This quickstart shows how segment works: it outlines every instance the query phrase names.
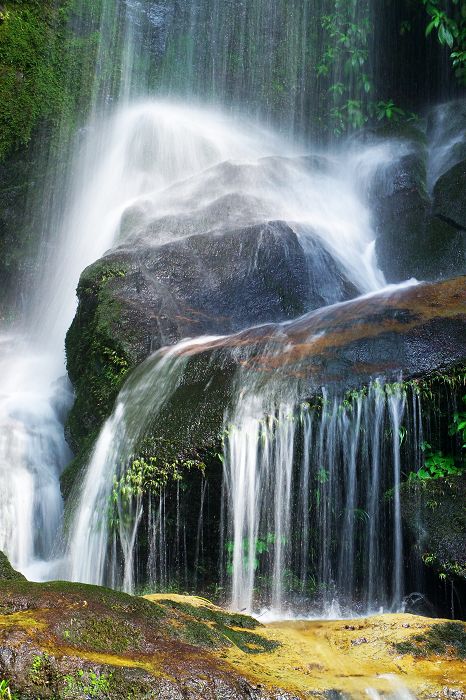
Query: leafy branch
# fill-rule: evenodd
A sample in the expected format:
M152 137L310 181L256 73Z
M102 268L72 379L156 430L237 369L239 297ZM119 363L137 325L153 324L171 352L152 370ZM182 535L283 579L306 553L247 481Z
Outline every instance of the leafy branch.
M461 0L451 0L453 6L450 12L444 9L445 5L441 0L421 0L430 19L426 29L426 36L431 35L435 31L440 44L447 46L451 49L450 57L453 66L455 70L455 74L461 84L466 84L466 4Z

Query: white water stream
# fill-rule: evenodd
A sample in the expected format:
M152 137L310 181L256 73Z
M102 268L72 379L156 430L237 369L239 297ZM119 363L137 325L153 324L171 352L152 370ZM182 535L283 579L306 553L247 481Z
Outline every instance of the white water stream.
M51 386L64 373L63 340L76 308L75 290L81 271L116 242L159 220L154 246L186 232L185 220L203 221L203 232L227 224L225 198L235 196L245 203L238 215L242 225L266 219L284 219L297 225L304 246L308 236L320 239L362 292L382 286L383 278L375 265L369 212L357 192L356 178L360 163L351 153L327 160L320 168L294 157L301 149L254 124L235 122L220 113L179 104L153 101L126 106L105 122L94 121L79 142L69 203L59 226L58 245L50 267L38 287L33 341L26 341L25 348L4 354L4 375L10 379L3 385L2 420L4 426L0 466L6 483L13 454L20 486L3 499L1 506L2 545L15 565L26 572L34 561L53 557L52 531L59 536L61 511L58 477L68 456L61 421L51 422ZM34 397L35 419L31 420L32 402L27 412L16 408L24 404L23 370L31 356L42 368L28 373L26 381L29 395ZM33 474L38 472L25 455L33 453L53 486L40 498ZM45 420L38 430L52 458L42 459L33 443L38 421ZM122 230L125 213L137 211L138 229ZM87 540L71 547L81 561L88 546ZM43 508L48 514L47 532L37 528ZM377 153L371 168L390 158L389 152ZM76 561L71 566L72 576L82 577ZM101 509L97 488L92 502ZM21 547L9 533L20 533ZM86 530L80 527L74 537L79 539ZM82 573L93 567L83 562Z

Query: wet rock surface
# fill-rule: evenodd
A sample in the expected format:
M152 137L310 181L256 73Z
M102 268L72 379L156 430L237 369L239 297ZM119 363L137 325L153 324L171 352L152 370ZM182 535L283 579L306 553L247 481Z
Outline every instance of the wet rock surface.
M463 363L466 359L464 332L466 317L466 279L462 277L443 282L410 286L384 295L372 295L307 314L290 323L263 325L232 335L185 347L181 352L188 360L177 388L171 398L163 407L151 428L152 433L163 437L183 450L212 444L220 434L225 410L232 399L235 378L241 370L244 385L259 386L268 383L268 393L282 401L289 395L293 402L313 397L324 384L330 393L342 395L348 390L359 388L379 376L388 381L418 377ZM132 379L136 384L138 376L148 376L159 358L154 356L141 365Z
M292 319L307 310L353 297L358 293L334 260L318 241L308 240L306 254L292 225L279 221L271 221L239 229L219 230L206 234L192 235L159 245L135 243L132 249L124 248L115 251L93 265L83 273L78 290L80 305L67 337L68 370L77 392L77 400L69 420L75 446L108 414L125 374L159 347L171 345L183 338L211 334L223 334L272 320Z
M466 103L456 103L456 111L446 124L446 112L442 111L428 115L426 135L419 126L397 131L396 125L387 131L379 130L376 135L379 143L388 138L399 142L399 156L377 172L370 187L370 198L376 235L376 250L378 262L389 282L399 282L414 277L420 280L435 280L449 278L466 272L466 250L464 193L466 185L465 157Z
M433 210L434 216L443 220L450 224L454 228L466 232L466 160L464 160L454 166L440 177L435 185L433 195Z
M466 625L407 615L389 615L358 619L350 624L339 621L287 621L264 625L249 617L228 612L202 598L159 594L144 599L93 586L60 582L35 584L24 581L3 580L0 584L0 674L12 691L25 700L97 697L116 700L121 698L179 700L295 700L307 697L327 698L331 694L348 697L359 697L371 687L380 693L394 692L394 676L402 672L404 685L419 697L446 696L463 692L461 645ZM426 651L431 636L445 641L433 651Z
M450 578L466 580L466 554L464 545L466 528L466 512L464 506L466 499L466 475L455 477L425 480L424 482L413 484L404 484L401 493L402 515L413 537L417 551L422 552L423 562Z

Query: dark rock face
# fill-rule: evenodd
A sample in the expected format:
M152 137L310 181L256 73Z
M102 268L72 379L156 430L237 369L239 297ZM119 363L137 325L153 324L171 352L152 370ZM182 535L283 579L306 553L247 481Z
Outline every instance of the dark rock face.
M466 528L466 512L464 507L466 496L466 475L454 477L428 480L416 485L404 484L401 493L402 515L414 539L417 549L423 555L423 561L449 577L466 580L466 554L464 544Z
M245 385L266 385L269 396L277 392L279 399L291 394L294 403L312 397L324 386L338 394L359 387L378 377L390 380L408 379L466 363L466 348L464 333L466 318L466 277L438 283L418 285L393 292L359 299L310 313L290 323L279 325L269 324L186 348L182 352L188 359L178 387L151 427L152 432L187 451L194 446L209 446L221 430L225 410L233 399L235 379L240 368ZM156 358L150 358L137 370L140 375L149 369Z
M461 134L465 130L466 112L459 110L450 131L440 125L446 120L446 112L429 121L427 139L422 132L411 129L406 133L389 132L384 136L397 140L400 145L400 157L376 174L371 186L370 196L377 238L376 251L379 264L389 282L400 282L413 277L422 280L446 279L466 272L466 239L465 234L466 210L464 205L466 186L466 161L456 162L463 154L464 145ZM433 186L433 195L429 195L428 186ZM381 139L384 134L378 133L376 138Z
M158 348L175 343L184 337L230 333L242 328L266 322L292 319L306 311L349 298L357 293L332 258L318 242L308 239L305 253L296 232L286 222L272 221L239 229L223 230L180 238L159 246L135 243L133 249L119 248L83 272L78 291L80 304L67 338L68 371L77 391L77 399L70 421L74 442L78 443L108 413L126 372Z
M435 183L440 177L458 163L466 159L466 100L462 99L438 105L427 113L427 133L429 137L430 153L429 189L432 190Z
M434 216L446 222L456 229L466 232L466 160L463 160L441 176L435 185L433 195L433 212Z
M30 284L34 267L34 257L38 242L37 222L33 222L33 215L25 209L25 203L34 200L38 195L41 185L41 178L34 173L38 165L37 153L32 148L14 153L4 162L0 162L0 319L6 310L15 312L15 294L24 282Z
M193 236L153 248L140 247L133 252L122 250L111 255L110 259L124 266L129 272L114 282L114 296L133 318L128 318L134 331L138 326L145 327L153 349L176 342L182 338L210 333L227 333L266 321L290 319L310 308L315 308L355 295L356 291L345 279L329 254L317 242L312 242L311 261L309 265L296 233L285 222L268 222L238 230L231 230Z

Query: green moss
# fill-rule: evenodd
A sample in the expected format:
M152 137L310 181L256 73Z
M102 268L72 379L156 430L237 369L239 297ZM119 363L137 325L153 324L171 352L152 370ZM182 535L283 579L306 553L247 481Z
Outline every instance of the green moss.
M466 627L463 623L457 622L449 622L435 625L424 634L414 636L411 640L405 642L401 642L394 645L397 652L401 654L410 654L416 657L428 657L434 654L451 658L466 659Z
M93 7L87 9L87 21L81 22L80 36L73 34L74 19L81 6L79 0L40 1L34 0L11 0L4 5L3 20L0 24L0 161L12 151L29 143L38 125L45 121L54 127L63 122L64 115L71 129L90 107L98 45L97 20L100 2L92 3Z
M98 430L94 430L83 442L81 448L76 456L67 466L60 477L60 484L62 496L66 502L72 492L74 485L79 482L79 477L83 475L91 456L95 441L98 435ZM69 523L65 522L65 526ZM67 515L70 515L69 510Z
M61 89L61 79L56 62L57 26L57 17L53 10L52 2L39 3L8 2L5 7L4 20L0 26L0 159L14 148L27 143L30 139L35 126L40 118L53 118L61 113L63 107L64 95Z
M257 634L240 630L228 628L220 625L216 625L216 628L237 647L246 653L253 654L265 653L273 651L279 647L280 643L276 641L267 639Z
M130 650L135 652L141 648L142 638L140 631L127 621L107 615L99 616L90 615L79 618L72 618L70 622L62 632L63 639L68 645L100 652L122 653Z
M262 626L257 620L248 616L210 608L206 606L196 607L186 603L166 599L158 602L164 606L182 612L187 615L194 615L197 619L215 623L221 627L239 627L245 629L255 629Z
M402 516L414 539L417 553L421 555L424 564L437 570L442 578L466 578L466 560L464 550L464 535L466 528L466 511L465 507L466 487L466 474L458 476L404 483L401 488L401 496Z
M279 643L267 639L250 631L262 626L258 621L247 616L211 608L207 606L193 606L188 603L184 603L168 599L158 601L161 605L181 614L177 621L181 624L179 628L180 636L193 644L209 648L218 648L232 644L246 653L254 654L268 652L278 647Z
M26 581L25 577L20 573L13 569L8 559L4 553L0 551L0 581Z
M80 306L66 337L67 360L68 372L76 390L76 400L69 417L68 428L75 448L88 450L89 438L94 435L106 417L110 414L113 404L127 374L135 363L135 358L131 356L119 331L120 325L120 306L109 291L113 279L124 277L126 273L125 268L104 260L83 273L78 289Z

